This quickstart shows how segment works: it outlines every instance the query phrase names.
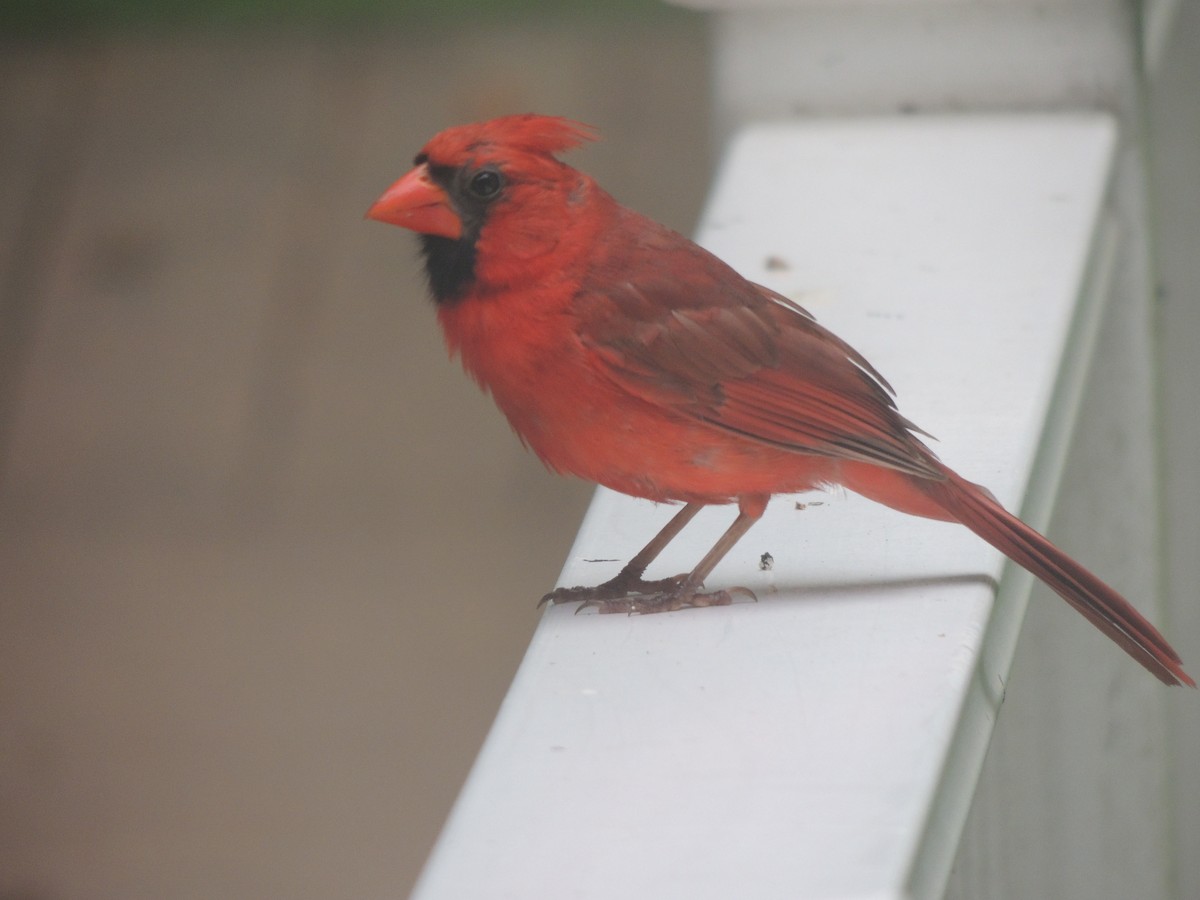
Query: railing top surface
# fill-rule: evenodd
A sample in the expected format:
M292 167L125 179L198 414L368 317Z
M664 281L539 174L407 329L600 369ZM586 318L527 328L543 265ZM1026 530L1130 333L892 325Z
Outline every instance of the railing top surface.
M573 615L573 607L549 608L415 894L421 900L470 897L687 898L899 897L917 893L914 871L949 864L925 844L956 839L935 825L939 804L964 812L1007 672L1007 652L987 653L1001 557L961 527L902 516L851 494L782 497L709 578L709 586L744 585L757 593L760 602L647 617ZM746 275L796 299L871 360L896 387L902 412L938 437L943 459L1017 509L1024 501L1086 273L1109 176L1115 136L1112 121L1100 114L843 120L755 127L739 135L720 170L699 240ZM611 576L673 511L601 491L590 510L563 575L563 583L593 583ZM688 570L729 522L733 510L706 510L651 568L650 577ZM763 552L774 557L769 571L758 567Z

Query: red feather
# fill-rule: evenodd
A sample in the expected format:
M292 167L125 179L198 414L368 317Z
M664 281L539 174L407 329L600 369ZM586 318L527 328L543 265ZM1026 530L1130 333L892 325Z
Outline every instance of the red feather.
M435 160L464 160L479 151L494 148L510 156L517 153L553 156L573 149L585 142L598 139L596 133L591 126L565 118L544 116L533 114L522 114L503 117L484 122L452 127L441 132L427 144L423 153Z

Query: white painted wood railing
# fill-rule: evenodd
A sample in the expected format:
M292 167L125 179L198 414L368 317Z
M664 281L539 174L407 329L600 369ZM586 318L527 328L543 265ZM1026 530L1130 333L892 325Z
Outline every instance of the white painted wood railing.
M647 617L574 615L572 606L548 609L414 895L419 900L475 898L897 898L955 896L1025 896L988 883L980 853L951 876L1009 674L1032 580L964 529L902 516L849 494L776 498L764 518L712 574L709 586L749 586L760 602ZM1108 300L1128 287L1121 230L1122 116L1081 108L1039 112L877 116L753 124L727 81L717 87L725 123L734 133L699 231L699 240L748 276L795 298L865 354L898 389L901 411L940 438L941 457L1041 528L1047 527ZM593 583L608 577L657 530L673 510L599 491L584 522L560 583ZM688 570L730 521L732 509L704 512L650 570L651 577ZM1100 637L1087 636L1123 678L1141 679L1133 697L1158 697L1161 687ZM1169 861L1132 862L1145 897L1169 896ZM1154 746L1137 785L1162 790L1161 746ZM725 20L725 51L743 40L742 25ZM1146 847L1165 843L1161 821L1147 832ZM1084 559L1107 577L1106 559ZM1086 634L1090 627L1076 616L1068 626ZM1104 707L1082 703L1102 724Z

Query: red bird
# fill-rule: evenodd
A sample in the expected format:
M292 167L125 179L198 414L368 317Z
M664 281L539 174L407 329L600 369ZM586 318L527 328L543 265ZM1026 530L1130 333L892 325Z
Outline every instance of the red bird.
M918 429L897 411L889 384L862 356L793 302L745 278L688 239L619 204L589 177L555 158L595 136L589 126L559 118L519 114L445 130L426 143L410 171L383 194L366 215L419 232L429 284L449 349L501 409L522 441L554 471L576 475L636 497L685 504L664 529L611 580L597 587L559 589L543 598L557 603L579 599L604 611L653 612L731 602L729 591L702 592L705 577L762 514L771 496L839 485L905 513L963 524L1045 582L1163 683L1194 685L1173 648L1123 597L999 505L990 492L952 472L921 442ZM734 523L690 573L657 581L643 580L645 568L703 506L734 502L740 511Z

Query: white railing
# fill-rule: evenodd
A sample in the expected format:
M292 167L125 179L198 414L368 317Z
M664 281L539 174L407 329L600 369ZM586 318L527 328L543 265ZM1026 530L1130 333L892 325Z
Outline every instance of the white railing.
M579 615L569 607L549 608L416 890L418 900L477 898L889 898L955 896L1038 896L1054 875L1023 883L1009 872L1038 861L996 861L987 837L1002 832L1005 772L984 774L985 808L970 811L1010 672L1031 579L961 527L904 517L849 494L776 498L762 520L713 573L708 585L751 587L760 602L647 617ZM939 437L942 458L1040 527L1048 524L1088 381L1122 378L1090 365L1112 296L1127 308L1108 312L1110 325L1129 316L1130 273L1145 263L1129 245L1130 162L1121 138L1125 114L1056 108L1051 112L831 118L754 126L726 83L722 116L736 134L716 181L698 239L749 277L795 298L865 354L897 388L902 412ZM1055 833L1060 813L1102 845L1095 852L1108 867L1083 879L1093 885L1141 884L1137 897L1170 897L1169 829L1161 803L1166 751L1153 740L1135 748L1095 748L1087 760L1059 759L1063 780L1119 762L1141 797L1114 793L1140 826L1133 838L1071 797L1052 796L1054 766L1006 772L1036 818L1029 834ZM1041 649L1066 672L1088 670L1075 682L1024 685L1035 698L1012 747L1070 744L1038 730L1084 693L1085 735L1105 728L1106 703L1136 711L1137 727L1161 730L1161 686L1068 610L1062 620L1085 650ZM673 512L601 490L584 522L560 583L595 583L613 574ZM650 577L688 570L730 522L732 509L707 509L651 568ZM719 56L744 40L743 27L726 18ZM1112 558L1087 558L1083 560L1125 588ZM1117 891L1086 894L1071 881L1057 896L1134 896ZM1103 841L1115 835L1126 842L1106 859ZM1137 406L1136 386L1119 400ZM1128 775L1131 754L1144 773Z

